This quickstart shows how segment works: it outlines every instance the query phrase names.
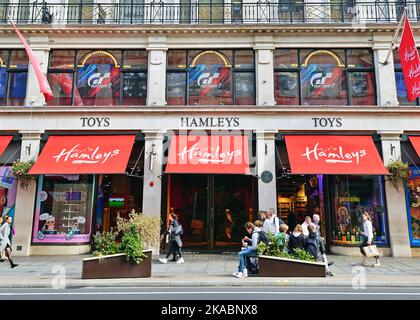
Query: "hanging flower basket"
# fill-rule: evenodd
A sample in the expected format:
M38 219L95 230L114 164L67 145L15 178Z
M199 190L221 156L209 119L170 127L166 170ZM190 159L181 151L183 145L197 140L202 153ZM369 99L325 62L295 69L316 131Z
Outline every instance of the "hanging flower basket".
M389 176L386 176L386 180L391 182L394 187L398 192L400 184L404 184L407 183L410 177L410 172L408 164L399 160L395 160L397 161L390 162L386 167L390 174Z
M30 175L29 172L32 167L34 163L34 161L26 161L28 162L18 160L13 163L12 168L13 175L20 181L20 186L26 190L32 180L36 180L37 176L33 175Z

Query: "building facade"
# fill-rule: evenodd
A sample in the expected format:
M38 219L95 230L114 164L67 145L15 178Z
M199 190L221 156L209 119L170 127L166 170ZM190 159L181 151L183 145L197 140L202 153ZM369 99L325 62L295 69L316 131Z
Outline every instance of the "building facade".
M237 250L245 222L255 220L259 210L274 210L291 228L316 212L321 216L323 234L332 253L358 255L362 212L370 212L375 229L375 241L385 255L404 257L419 255L420 237L420 142L420 112L416 103L408 102L397 52L387 56L403 7L407 7L415 37L419 40L419 2L297 1L260 2L236 1L117 1L108 3L70 0L33 4L12 1L0 4L0 131L2 173L0 188L2 214L14 214L13 250L18 255L87 253L92 236L115 226L117 215L126 216L132 209L161 217L164 223L169 212L177 212L184 227L185 249L199 252ZM8 14L15 21L41 63L54 93L54 99L46 103L39 90L35 75L21 44L7 21ZM396 190L388 180L385 166L394 160L402 160L410 164L412 176L408 183ZM16 160L36 162L31 172L37 179L23 188L11 174L11 164Z

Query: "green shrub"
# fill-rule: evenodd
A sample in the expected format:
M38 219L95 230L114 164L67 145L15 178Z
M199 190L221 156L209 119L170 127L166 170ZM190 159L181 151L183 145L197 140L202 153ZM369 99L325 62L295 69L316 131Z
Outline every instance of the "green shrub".
M120 248L121 252L125 253L127 261L132 262L130 263L138 264L143 261L145 255L143 252L143 242L138 229L135 224L131 224L128 232L124 233L122 239Z
M306 261L315 261L314 257L309 253L304 250L300 249L294 250L296 254L291 254L284 252L284 248L286 245L285 241L279 241L274 237L270 235L270 243L271 244L267 245L261 241L257 246L257 250L258 254L276 257L284 258L301 260Z
M104 234L100 236L96 236L96 234L93 238L92 249L92 254L95 256L99 256L115 254L120 252L118 244L116 243L116 239L117 233L111 231L111 232L104 233Z

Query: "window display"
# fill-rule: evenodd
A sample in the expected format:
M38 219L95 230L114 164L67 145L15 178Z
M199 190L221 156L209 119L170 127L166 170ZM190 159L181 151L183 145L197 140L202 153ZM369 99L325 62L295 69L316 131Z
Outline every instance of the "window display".
M18 182L17 184L17 179L13 176L11 166L2 166L0 169L0 216L8 215L14 217L15 206L17 190Z
M274 56L275 97L277 105L376 105L373 58L372 51L367 49L329 50L316 50L276 49Z
M400 105L419 105L419 98L414 101L408 101L407 96L407 91L405 83L400 60L398 52L398 50L394 50L393 58L394 62L394 69L396 86L397 94L398 101Z
M338 176L332 176L334 205L332 215L332 243L336 245L357 245L362 241L361 232L363 228L362 214L366 211L371 215L374 231L374 242L379 245L387 245L388 241L387 220L386 215L383 183L382 177L376 176Z
M0 50L0 105L17 106L23 106L25 102L28 66L28 58L24 50Z
M221 51L213 50L168 50L167 79L167 101L169 105L180 105L184 104L193 105L255 105L255 86L254 53L252 50L225 50Z
M114 50L110 51L100 50L91 51L85 50L52 50L50 56L50 63L48 73L48 78L55 97L47 103L51 105L74 105L78 106L101 105L145 105L147 90L147 52L143 50Z
M33 240L34 243L89 243L91 236L91 223L92 219L94 175L47 175L40 177L37 198L37 203L35 216Z
M406 191L408 218L409 227L410 241L412 246L420 246L420 170L416 167L410 167L411 174L411 178L408 182Z

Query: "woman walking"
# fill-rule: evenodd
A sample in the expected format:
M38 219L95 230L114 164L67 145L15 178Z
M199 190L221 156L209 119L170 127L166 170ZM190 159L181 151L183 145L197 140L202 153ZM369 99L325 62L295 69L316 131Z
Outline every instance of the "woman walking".
M173 255L172 261L176 261L176 263L185 263L181 253L181 249L183 244L181 238L182 233L183 235L183 229L181 224L179 224L177 215L172 212L169 216L169 227L166 232L162 236L162 238L169 234L169 246L166 257L162 259L159 259L159 261L165 264L167 263L168 259L171 254ZM177 255L180 257L176 260Z
M366 264L366 255L363 249L364 247L369 246L374 244L373 239L373 230L371 218L368 212L365 211L362 216L363 222L363 232L360 233L363 237L363 241L361 245L360 246L360 250L362 254L362 258L361 265L365 266ZM373 265L374 267L378 267L381 265L379 260L379 256L375 256L376 261Z
M5 222L3 224L0 228L0 252L1 254L4 250L6 254L10 263L11 268L14 268L18 266L18 264L14 264L12 258L12 252L10 240L12 217L8 216L5 216L4 219Z

